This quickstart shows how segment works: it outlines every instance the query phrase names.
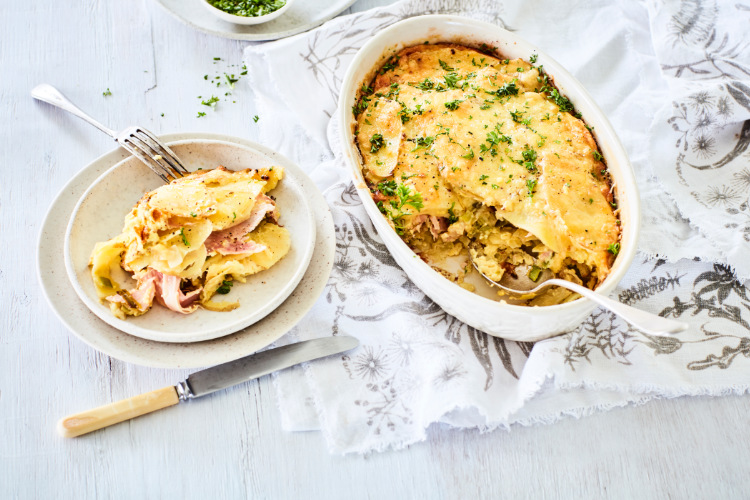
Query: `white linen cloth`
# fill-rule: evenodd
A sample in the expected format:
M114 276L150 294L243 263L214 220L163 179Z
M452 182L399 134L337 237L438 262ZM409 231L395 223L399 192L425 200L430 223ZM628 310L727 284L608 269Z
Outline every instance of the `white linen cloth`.
M427 427L436 422L488 430L512 425L540 423L661 397L742 393L750 389L750 294L724 262L740 268L742 257L713 242L717 239L686 215L692 207L663 170L673 167L681 146L671 133L653 137L650 124L657 130L667 114L653 112L679 98L660 71L673 57L664 37L650 35L668 32L677 5L707 6L709 1L671 2L651 6L631 1L516 1L404 0L390 6L336 19L315 30L284 40L246 48L245 57L263 125L262 141L297 161L323 190L333 213L337 237L337 253L330 282L314 308L283 341L288 342L332 334L356 335L362 344L356 351L284 372L276 377L282 425L287 430L320 430L334 453L363 452L401 447L424 439ZM691 329L675 338L660 338L641 333L604 310L597 309L580 328L568 334L531 345L489 337L446 314L415 287L393 261L364 212L339 153L334 112L341 79L354 54L376 31L406 17L434 13L459 14L491 22L514 31L558 60L580 80L608 115L631 157L640 185L644 212L640 254L616 291L618 300L691 323ZM732 120L741 118L741 100L732 94ZM730 115L714 135L730 132ZM712 93L708 100L718 106L720 96ZM716 26L725 26L717 10Z

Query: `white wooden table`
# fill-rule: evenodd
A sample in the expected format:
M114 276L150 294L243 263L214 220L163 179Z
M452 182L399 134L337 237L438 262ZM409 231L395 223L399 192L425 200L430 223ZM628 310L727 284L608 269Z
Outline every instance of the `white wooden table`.
M32 101L28 91L39 82L53 83L94 116L115 128L138 123L160 133L188 131L218 132L256 139L266 115L256 125L250 88L238 84L231 99L210 110L199 104L209 87L203 76L241 65L243 43L206 36L179 23L150 0L121 2L34 0L4 3L0 17L0 159L0 407L0 498L345 498L654 497L738 498L750 496L750 396L665 400L554 424L485 434L432 427L427 442L400 451L361 456L330 456L319 433L285 433L280 427L272 384L268 377L74 440L57 437L54 423L64 415L178 382L188 374L183 371L151 369L124 363L92 350L69 333L52 312L40 292L35 267L37 233L46 210L56 193L77 170L114 146L106 136L76 118ZM359 0L353 10L386 4L388 0Z

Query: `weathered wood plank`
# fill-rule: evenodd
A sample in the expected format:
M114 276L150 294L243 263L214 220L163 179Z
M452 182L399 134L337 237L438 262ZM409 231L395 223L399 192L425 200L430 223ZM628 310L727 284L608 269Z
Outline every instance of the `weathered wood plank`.
M152 369L130 365L96 352L73 337L55 318L40 293L35 274L34 249L41 220L54 195L78 169L113 146L108 138L76 118L31 101L27 92L36 84L47 81L56 85L91 114L114 127L140 123L158 132L195 131L227 133L254 139L267 117L254 124L250 90L240 84L212 111L199 102L224 90L203 79L238 68L244 43L209 37L177 22L151 1L113 2L82 0L54 4L36 0L6 5L0 18L0 113L0 129L0 293L0 498L239 498L332 498L581 497L743 497L750 487L747 473L750 402L748 397L700 398L660 401L551 425L485 433L432 427L427 442L402 451L351 457L330 456L319 433L285 433L281 430L271 382L268 378L168 409L70 441L56 435L55 422L64 415L175 383L186 377L187 371ZM390 0L359 0L356 10L386 3ZM112 96L101 95L109 87Z

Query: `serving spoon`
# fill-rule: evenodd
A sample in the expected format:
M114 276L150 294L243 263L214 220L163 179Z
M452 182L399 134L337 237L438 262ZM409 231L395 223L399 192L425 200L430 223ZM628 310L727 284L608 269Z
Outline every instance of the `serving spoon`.
M653 335L672 335L684 331L688 328L688 324L656 315L621 303L580 285L565 280L553 278L553 273L547 269L541 270L534 281L528 276L529 267L519 266L515 275L508 272L504 273L499 282L494 281L481 271L469 251L472 265L488 282L514 295L532 295L549 286L559 286L577 293L593 301L609 310L640 330Z

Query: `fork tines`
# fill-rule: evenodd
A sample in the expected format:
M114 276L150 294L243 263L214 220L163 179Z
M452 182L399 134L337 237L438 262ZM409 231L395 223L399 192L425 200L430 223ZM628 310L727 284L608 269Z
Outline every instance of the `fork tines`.
M149 166L164 182L168 183L172 180L185 176L189 173L171 149L159 141L154 134L140 127L130 127L118 135L117 140L123 147Z

